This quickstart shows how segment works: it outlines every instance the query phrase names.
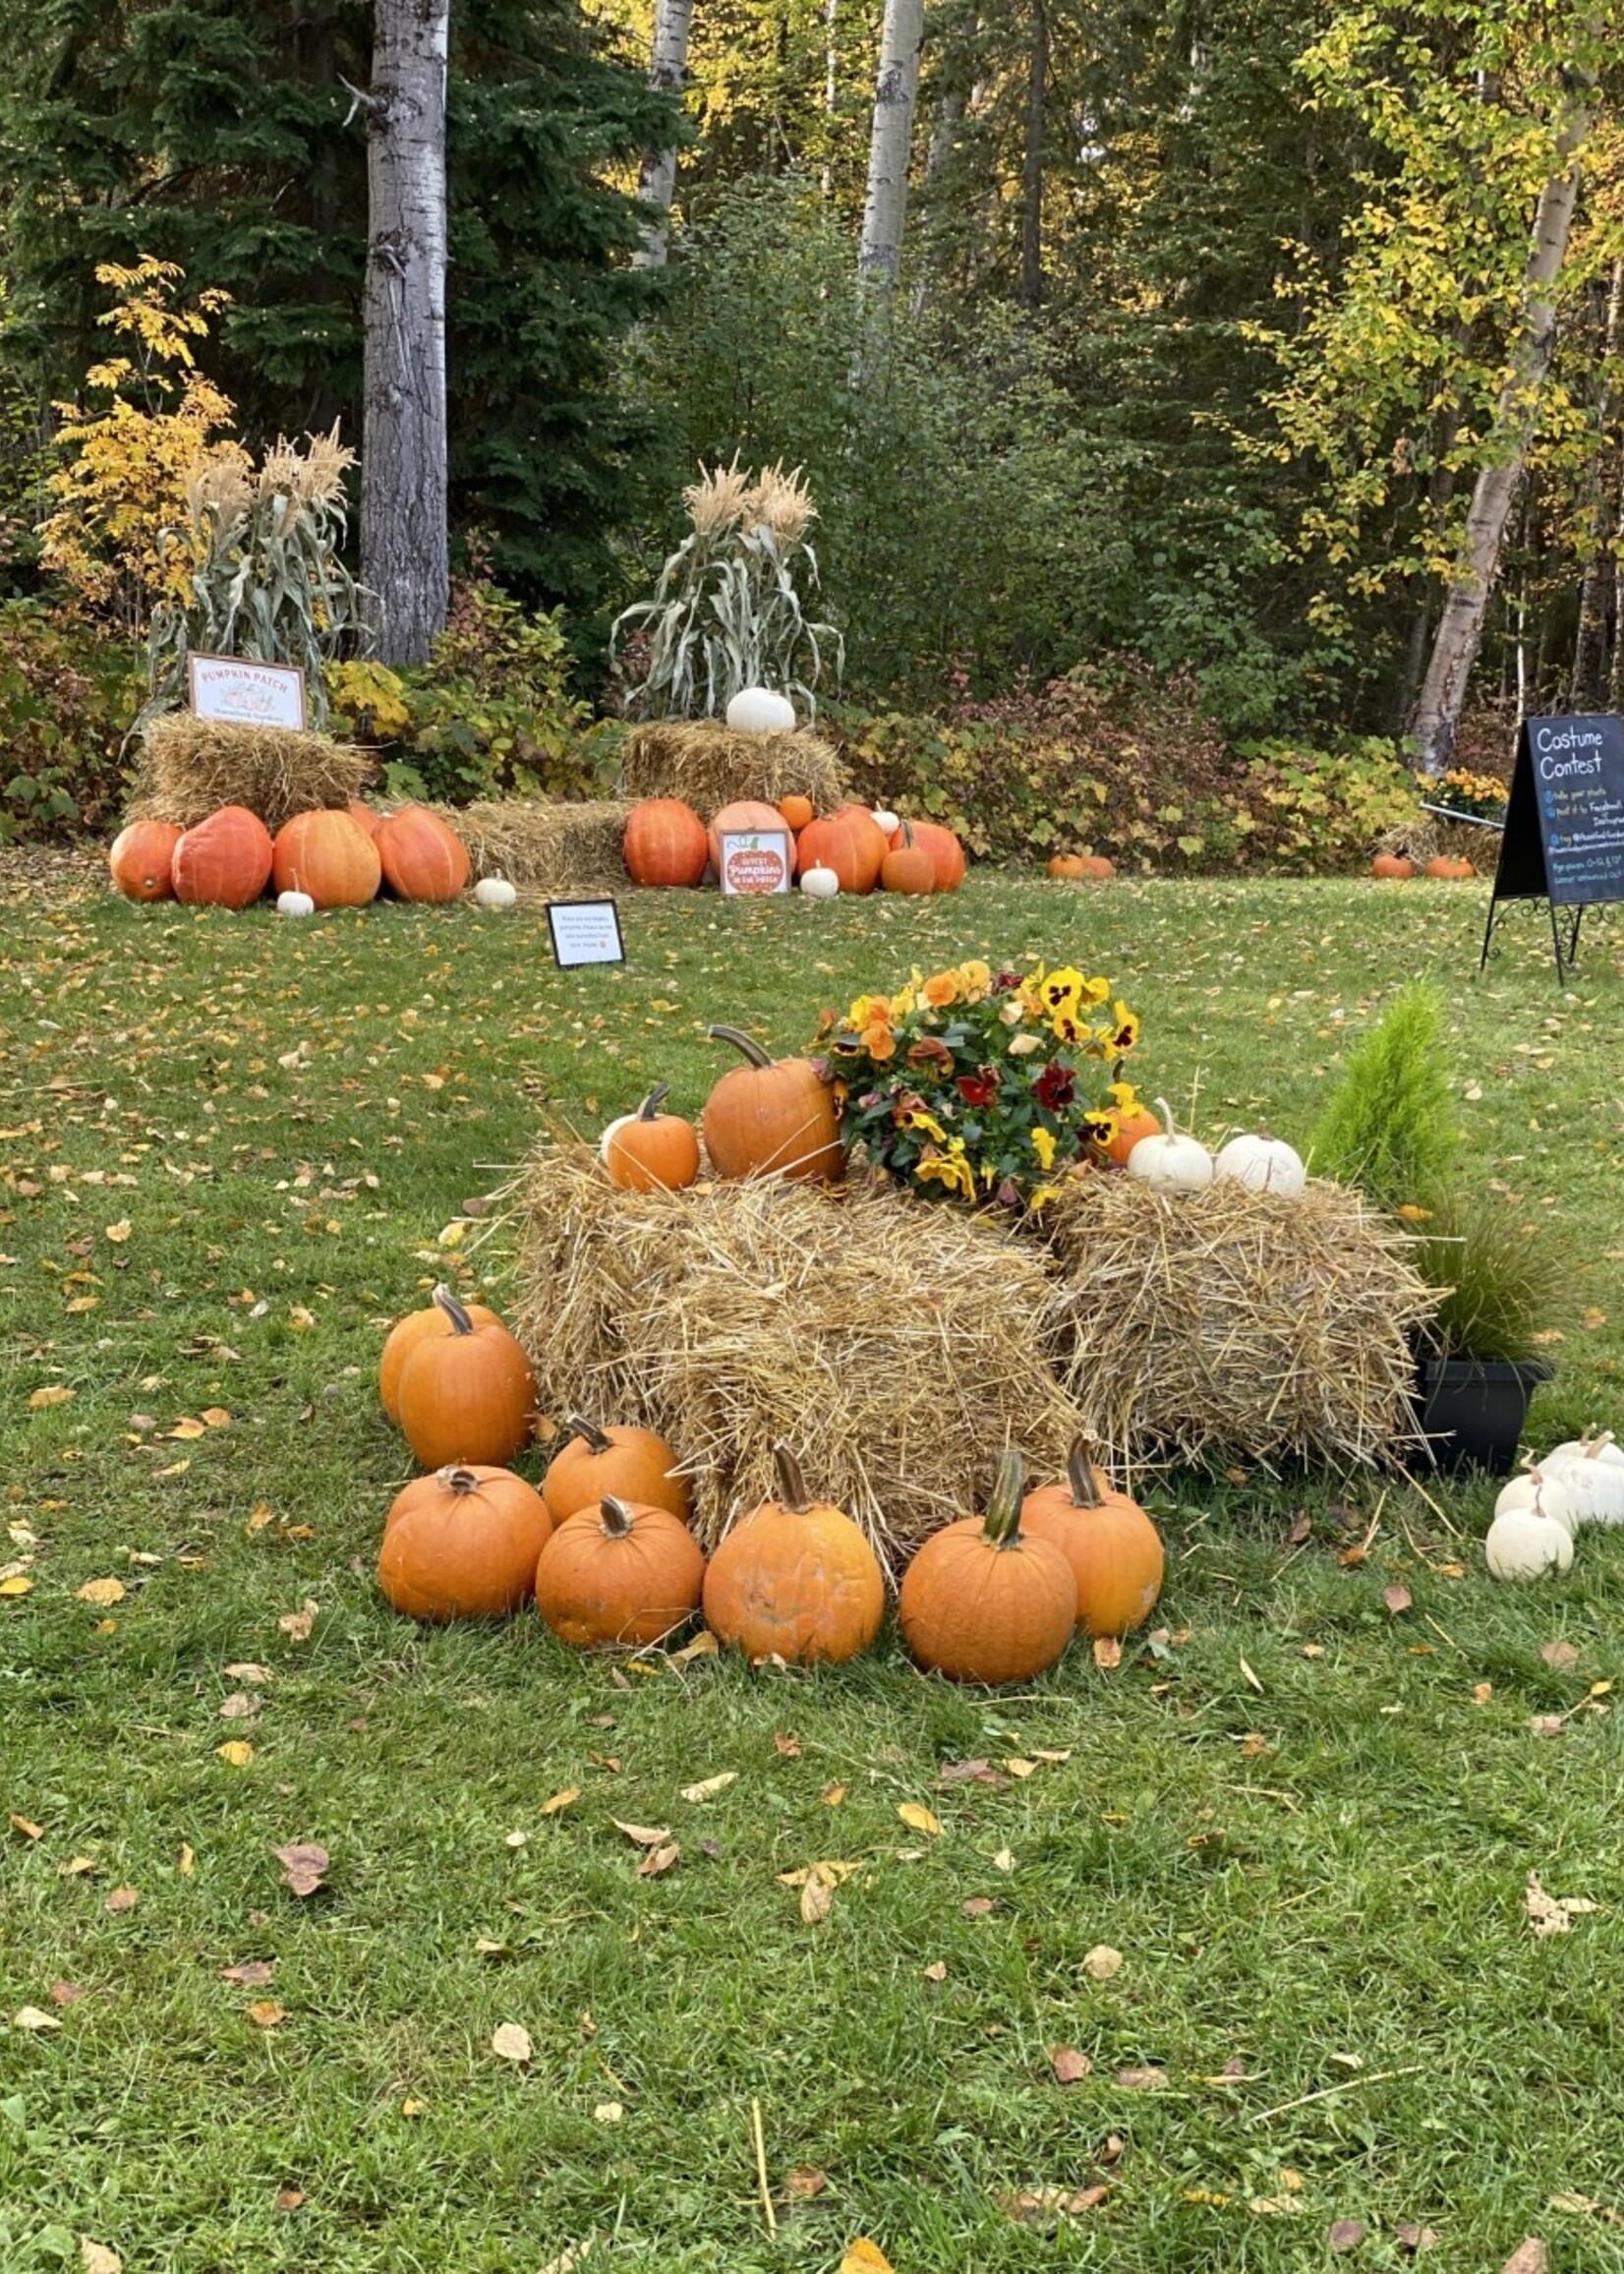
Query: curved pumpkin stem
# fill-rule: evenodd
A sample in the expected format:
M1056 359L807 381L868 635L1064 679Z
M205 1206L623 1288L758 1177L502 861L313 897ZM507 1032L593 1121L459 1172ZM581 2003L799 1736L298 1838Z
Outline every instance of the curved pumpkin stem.
M902 818L899 824L905 849L913 849L915 843L915 839L911 822L907 818Z
M1596 1461L1609 1445L1615 1442L1614 1432L1609 1429L1604 1429L1597 1432L1590 1429L1585 1432L1585 1443L1586 1449L1583 1457L1591 1461Z
M1091 1445L1085 1436L1079 1434L1072 1441L1067 1458L1067 1471L1073 1504L1080 1508L1098 1509L1104 1503L1095 1479Z
M1155 1109L1162 1119L1166 1134L1170 1138L1177 1134L1173 1115L1167 1100L1159 1098L1153 1101Z
M655 1086L642 1101L634 1118L649 1123L657 1118L666 1098L669 1095L669 1083L662 1083Z
M752 1066L762 1070L770 1069L775 1064L770 1055L751 1037L738 1028L726 1024L713 1023L707 1029L709 1037L728 1042L741 1051Z
M480 1487L480 1480L469 1467L455 1464L439 1470L436 1480L445 1489L460 1497L477 1492Z
M797 1513L805 1512L812 1503L799 1458L787 1444L780 1443L774 1446L774 1457L779 1483L779 1498L783 1505Z
M433 1290L432 1303L449 1319L453 1332L458 1335L469 1335L476 1331L471 1315L445 1284L441 1283Z
M600 1456L613 1449L612 1441L597 1424L580 1416L569 1417L566 1427L568 1435L580 1437L586 1444L591 1455Z
M1002 1550L1017 1546L1021 1540L1019 1527L1024 1470L1021 1454L1015 1447L1007 1447L998 1457L992 1489L983 1523L983 1534L987 1541Z
M630 1536L633 1528L632 1510L628 1503L614 1495L605 1495L601 1501L602 1530L607 1537L613 1539L623 1539Z

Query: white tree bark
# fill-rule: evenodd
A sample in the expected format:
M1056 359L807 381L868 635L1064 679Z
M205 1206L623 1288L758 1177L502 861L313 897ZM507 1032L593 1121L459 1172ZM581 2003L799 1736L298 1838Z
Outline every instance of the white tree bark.
M640 199L656 209L656 217L645 225L641 246L633 258L633 266L653 269L667 265L669 214L674 196L678 153L674 142L668 148L645 154L639 185ZM650 78L651 87L679 97L685 85L693 0L656 0Z
M1605 657L1607 602L1615 584L1613 555L1609 546L1609 502L1605 483L1607 444L1613 406L1609 377L1616 364L1624 322L1624 256L1613 262L1603 324L1600 379L1595 407L1596 435L1591 462L1589 509L1590 537L1584 562L1569 700L1571 710L1582 712L1598 699Z
M924 0L886 0L880 52L859 260L859 275L887 290L895 284L899 270L924 18Z
M369 134L369 239L364 290L364 427L362 464L362 573L381 606L380 654L389 663L422 662L445 619L448 602L447 449L445 340L446 225L445 118L449 0L377 0L371 90L361 99Z
M1555 346L1556 319L1553 290L1565 257L1581 178L1577 155L1590 130L1589 84L1574 88L1556 136L1556 167L1539 196L1524 279L1524 311L1508 373L1485 442L1485 460L1478 475L1461 547L1454 563L1414 724L1422 772L1439 777L1450 767L1467 683L1479 649L1508 515L1521 479L1536 427L1540 393Z

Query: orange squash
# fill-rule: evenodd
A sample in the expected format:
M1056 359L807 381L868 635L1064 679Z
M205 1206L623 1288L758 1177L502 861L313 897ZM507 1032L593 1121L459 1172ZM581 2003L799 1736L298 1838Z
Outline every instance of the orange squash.
M318 908L365 905L376 898L381 878L381 862L375 840L347 811L319 809L293 815L276 835L273 845L272 881L276 891L297 890L310 894Z
M686 1524L691 1506L688 1481L676 1473L677 1457L671 1446L655 1431L631 1425L599 1426L588 1419L573 1416L567 1424L567 1436L554 1452L543 1485L543 1493L555 1522L560 1523L581 1508L595 1506L607 1495L663 1508Z
M623 858L633 882L650 887L694 887L702 881L709 853L706 828L697 811L676 798L649 798L634 806L627 819L623 840Z
M385 817L375 808L358 799L350 799L346 809L350 816L371 838L376 839Z
M1163 1125L1149 1108L1140 1105L1119 1118L1117 1130L1105 1148L1107 1156L1118 1165L1126 1167L1130 1154L1141 1138L1164 1135Z
M1471 860L1452 856L1440 855L1428 860L1423 873L1426 877L1440 880L1461 881L1475 879L1477 872Z
M843 1176L844 1157L833 1094L809 1060L798 1058L775 1061L750 1037L732 1026L713 1024L707 1032L739 1048L749 1063L723 1076L710 1093L701 1119L705 1147L717 1176L725 1179L762 1174L836 1183Z
M380 1401L390 1421L399 1422L399 1380L408 1358L423 1340L453 1332L451 1317L442 1308L433 1304L401 1317L389 1331L380 1358L378 1378ZM476 1325L502 1323L495 1312L480 1304L470 1303L463 1307Z
M414 1617L435 1621L502 1615L521 1606L533 1593L538 1562L551 1532L551 1521L539 1494L527 1483L502 1467L458 1465L413 1481L396 1498L387 1517L377 1564L378 1585L394 1607Z
M848 803L830 816L810 822L800 834L797 844L798 864L803 870L819 865L836 871L841 894L868 894L876 888L887 849L887 839L868 808Z
M459 836L439 817L421 805L406 805L382 822L376 839L384 880L397 898L413 902L439 903L455 899L466 887L470 873L469 854Z
M656 1644L690 1617L700 1604L705 1568L704 1551L684 1524L665 1507L606 1494L596 1506L584 1506L563 1521L543 1546L534 1577L537 1607L546 1624L567 1644L580 1649L641 1647Z
M109 868L113 883L126 898L140 902L154 902L174 898L172 865L175 848L184 833L178 825L157 820L143 820L132 823L116 836L109 851Z
M1081 856L1076 854L1055 854L1047 861L1046 874L1052 881L1079 881L1085 874Z
M957 1680L997 1685L1029 1679L1059 1660L1073 1636L1077 1616L1077 1584L1066 1555L1050 1540L1026 1537L1021 1530L1021 1461L1011 1449L1001 1455L986 1514L955 1521L926 1540L904 1573L899 1597L899 1625L907 1648L921 1666Z
M435 1288L433 1302L446 1312L452 1330L447 1335L425 1337L407 1357L398 1381L399 1423L421 1466L435 1469L453 1463L506 1464L529 1440L534 1421L535 1382L527 1357L513 1336L498 1323L476 1323L447 1287Z
M811 800L803 795L790 794L783 797L778 801L778 810L790 829L798 835L814 819L814 808Z
M1376 855L1371 862L1371 875L1378 878L1406 880L1415 877L1416 863L1406 856L1383 852Z
M953 831L942 824L926 821L915 821L911 824L917 843L930 852L936 868L936 890L940 893L955 891L962 884L966 871L965 854L960 841ZM898 830L891 835L890 844L894 850L901 841L901 828L899 824Z
M660 1111L669 1086L661 1083L646 1096L635 1113L617 1118L607 1127L600 1142L600 1155L610 1181L619 1189L637 1192L683 1189L696 1183L700 1167L698 1137L693 1125L680 1116Z
M740 833L767 831L784 832L786 824L776 806L761 800L736 800L722 807L713 815L708 834L709 862L720 877L722 869L721 837L724 832Z
M881 886L887 892L917 896L930 895L936 891L936 870L931 854L917 843L911 823L904 821L899 826L903 843L899 848L886 850L881 867Z
M1115 1488L1091 1461L1085 1440L1076 1439L1068 1459L1068 1483L1046 1486L1025 1496L1020 1524L1027 1537L1049 1541L1065 1554L1076 1581L1078 1627L1090 1637L1122 1636L1141 1623L1159 1599L1166 1562L1161 1538L1142 1506Z
M810 1496L797 1460L787 1446L775 1448L780 1491L739 1518L713 1554L704 1579L703 1605L707 1624L720 1641L757 1659L777 1657L791 1664L839 1663L868 1649L878 1633L885 1609L885 1584L879 1560L865 1534L842 1510Z
M246 906L261 895L272 871L272 841L261 819L243 806L225 806L181 836L172 854L171 873L176 898L186 904L222 905L236 910Z

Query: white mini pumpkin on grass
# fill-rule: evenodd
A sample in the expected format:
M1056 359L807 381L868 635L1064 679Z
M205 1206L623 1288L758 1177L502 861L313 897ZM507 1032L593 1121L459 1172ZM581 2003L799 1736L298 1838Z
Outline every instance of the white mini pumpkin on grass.
M815 900L831 900L840 893L840 882L838 874L833 868L815 865L802 872L799 881L799 890L806 896Z
M1544 1504L1543 1480L1537 1480L1533 1502L1527 1506L1514 1507L1494 1517L1484 1541L1485 1561L1492 1576L1501 1581L1525 1581L1567 1572L1573 1564L1575 1549L1571 1532Z
M316 906L314 899L310 894L296 889L286 889L279 894L276 903L277 911L283 916L294 917L304 917L314 914Z
M508 879L493 876L481 879L475 889L474 898L479 907L486 910L509 910L516 904L517 894L514 886Z

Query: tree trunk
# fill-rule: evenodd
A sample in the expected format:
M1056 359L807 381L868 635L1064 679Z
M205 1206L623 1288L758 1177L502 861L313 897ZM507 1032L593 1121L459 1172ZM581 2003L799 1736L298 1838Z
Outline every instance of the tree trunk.
M1606 306L1596 402L1596 433L1588 485L1590 540L1583 572L1570 692L1570 709L1583 713L1598 702L1605 663L1606 612L1614 563L1610 549L1610 515L1605 484L1608 433L1613 405L1612 375L1620 344L1621 314L1624 310L1624 256L1614 261Z
M1478 652L1507 518L1521 478L1536 425L1539 396L1555 344L1553 287L1565 256L1579 185L1577 153L1590 128L1589 81L1575 85L1556 134L1556 168L1540 193L1524 279L1524 314L1485 446L1486 461L1478 475L1462 544L1452 569L1414 726L1422 772L1438 777L1449 769L1469 676Z
M655 210L655 217L645 224L641 245L633 257L634 267L657 268L667 264L669 214L674 196L678 153L674 143L667 149L646 152L640 174L639 197ZM693 0L656 0L649 86L679 98L685 84Z
M1030 0L1031 29L1021 204L1021 300L1028 309L1037 309L1043 297L1042 245L1042 211L1047 86L1049 69L1049 33L1047 0Z
M838 0L825 0L824 15L825 36L825 72L824 108L826 121L827 150L832 153L834 146L834 123L838 111L839 86ZM821 173L821 193L826 202L833 194L833 155L826 154Z
M888 291L895 285L899 270L923 28L924 0L886 0L876 89L866 194L859 257L859 275Z
M371 91L362 99L369 133L369 238L364 289L364 429L362 466L362 574L381 609L379 655L390 664L422 662L444 622L448 604L447 439L444 330L446 253L445 116L449 0L377 0Z

